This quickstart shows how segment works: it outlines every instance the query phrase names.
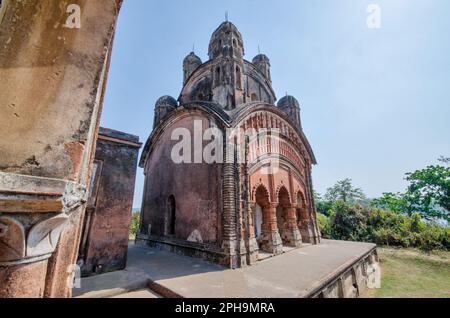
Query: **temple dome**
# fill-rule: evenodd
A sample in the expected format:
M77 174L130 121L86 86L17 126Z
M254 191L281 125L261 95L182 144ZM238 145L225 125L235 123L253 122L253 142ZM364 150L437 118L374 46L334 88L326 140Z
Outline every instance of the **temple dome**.
M242 36L238 29L232 22L226 21L225 21L214 31L211 38L211 42L222 33L228 34L232 32L236 34L241 40L242 42Z
M153 127L156 127L160 121L161 121L170 113L174 111L175 111L178 106L178 102L172 97L167 95L160 97L157 101L155 105L154 114L154 120Z
M244 54L244 45L242 36L237 27L233 23L226 21L221 24L213 33L210 41L208 53L209 53L209 58L213 59L221 55L230 55L235 57L242 58Z
M258 55L254 57L252 61L254 64L264 62L270 63L270 61L268 57L264 54L258 54Z
M192 52L188 55L187 55L183 61L183 83L185 84L188 79L202 64L202 62L200 58L193 52Z
M282 111L289 117L298 129L301 130L302 128L300 114L300 105L297 99L294 97L290 95L286 95L286 96L279 100L277 104L277 105L280 109Z
M157 101L154 108L174 108L178 107L178 102L172 97L168 95L167 95L160 97Z
M193 52L190 53L190 54L186 56L183 62L184 65L191 64L201 65L202 63L201 59Z
M290 95L286 95L286 96L282 98L278 101L277 106L281 108L289 108L293 107L300 108L300 105L297 99L294 97Z

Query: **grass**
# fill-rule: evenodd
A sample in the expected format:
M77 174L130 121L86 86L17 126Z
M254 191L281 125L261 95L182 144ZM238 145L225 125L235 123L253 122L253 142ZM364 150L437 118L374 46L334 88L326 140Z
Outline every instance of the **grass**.
M381 289L370 291L367 297L386 298L450 298L450 252L437 252L428 254L412 249L402 249L380 248L378 250L382 274L382 278Z

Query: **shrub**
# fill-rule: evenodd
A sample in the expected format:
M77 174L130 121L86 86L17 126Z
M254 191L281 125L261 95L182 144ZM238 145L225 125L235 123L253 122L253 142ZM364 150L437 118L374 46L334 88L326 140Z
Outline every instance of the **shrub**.
M136 236L137 233L139 229L140 221L140 212L137 212L133 213L131 221L129 230L130 236Z
M332 238L330 219L330 218L323 214L319 213L317 213L317 221L323 238Z
M424 221L419 214L413 214L409 216L381 209L365 207L358 205L350 205L339 200L331 206L329 217L322 214L318 214L318 224L324 237L339 240L361 241L372 242L380 245L410 247L416 247L426 251L441 249L450 250L450 228L439 224Z
M366 229L365 221L365 217L362 211L362 207L358 206L351 206L342 201L337 201L333 206L331 212L332 232L333 236L339 239L344 240L349 240L354 241L361 240L361 237L364 236L364 232Z

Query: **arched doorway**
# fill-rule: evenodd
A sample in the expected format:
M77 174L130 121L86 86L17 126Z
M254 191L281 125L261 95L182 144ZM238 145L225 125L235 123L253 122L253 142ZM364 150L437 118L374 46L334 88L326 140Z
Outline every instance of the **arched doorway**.
M259 204L255 204L254 211L253 221L254 227L255 237L258 242L260 241L262 232L261 233L262 229L261 229L263 221L262 208Z
M292 247L300 247L302 240L300 232L297 225L297 220L295 206L292 204L289 193L285 186L282 186L278 192L277 220L277 222L279 231L284 245Z
M284 233L286 228L286 210L290 205L290 199L289 194L285 186L281 187L278 193L278 205L276 211L276 213L278 229L280 235L283 240L283 243L286 243L284 237L285 237Z
M257 237L258 246L261 251L274 254L278 254L282 253L282 243L281 238L278 232L276 216L276 206L270 203L269 193L264 185L260 185L255 192L255 204L253 210L253 218L255 233ZM259 212L261 216L258 216Z
M167 205L166 219L165 226L165 234L168 236L173 236L175 235L176 225L176 204L175 197L172 195L168 198Z
M269 206L269 194L267 190L264 186L260 185L256 190L255 199L256 203L253 210L253 221L256 239L261 250L262 227L264 219L263 214L263 210Z
M298 191L297 194L296 200L297 204L296 209L296 214L298 222L299 222L303 219L304 219L306 211L306 201L301 191Z

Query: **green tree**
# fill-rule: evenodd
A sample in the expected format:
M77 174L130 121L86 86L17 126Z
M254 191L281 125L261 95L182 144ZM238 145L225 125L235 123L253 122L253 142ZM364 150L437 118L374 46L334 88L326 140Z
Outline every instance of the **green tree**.
M406 180L410 183L405 194L405 198L410 207L409 210L413 210L427 219L444 219L450 222L450 168L448 165L449 159L447 158L442 158L439 160L448 166L434 165L429 166L424 169L415 171L411 173L406 173Z
M140 212L137 212L133 213L131 221L129 230L130 236L136 236L137 233L139 229L140 221Z
M331 231L332 236L336 239L343 240L358 241L363 239L366 230L364 210L361 206L357 205L351 205L341 200L334 202L332 209L330 219L331 223Z
M331 219L327 216L323 214L319 213L317 213L317 221L322 237L322 238L331 239L333 238L332 228Z
M332 205L332 202L324 200L320 194L318 192L314 191L313 192L314 196L314 200L317 212L326 216L329 216Z
M367 199L363 192L361 188L355 188L352 184L352 180L348 178L343 180L339 181L332 187L327 189L327 191L325 195L325 199L330 202L343 201L344 203L348 203L352 204Z
M378 198L372 200L371 206L382 209L387 210L401 214L401 213L405 213L409 215L412 214L408 210L408 203L406 199L404 194L400 193L392 193L383 193L382 197Z

